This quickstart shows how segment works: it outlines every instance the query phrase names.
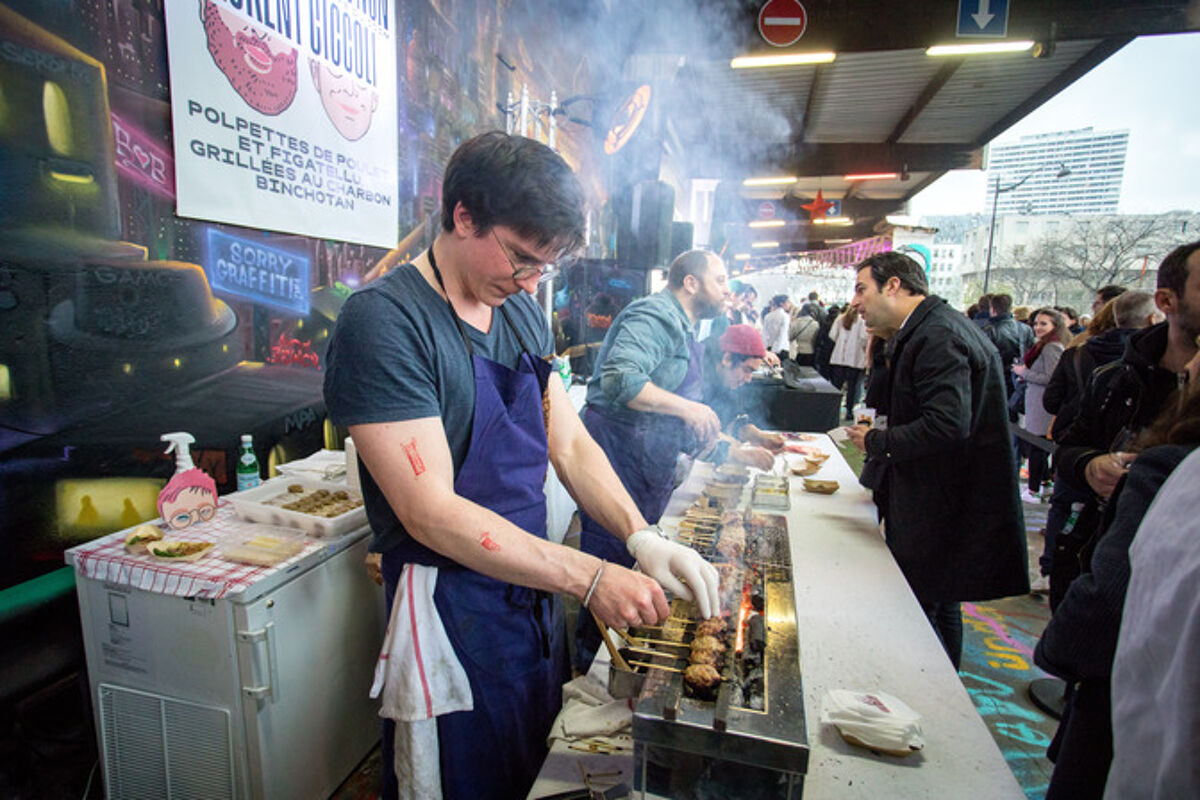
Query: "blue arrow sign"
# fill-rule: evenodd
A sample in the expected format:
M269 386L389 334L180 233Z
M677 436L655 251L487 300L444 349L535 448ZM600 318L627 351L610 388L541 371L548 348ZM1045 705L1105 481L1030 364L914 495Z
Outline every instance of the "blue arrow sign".
M959 0L958 6L957 37L975 37L1002 38L1007 35L1009 7L1009 0Z
M841 200L829 200L830 205L826 210L826 217L841 217Z

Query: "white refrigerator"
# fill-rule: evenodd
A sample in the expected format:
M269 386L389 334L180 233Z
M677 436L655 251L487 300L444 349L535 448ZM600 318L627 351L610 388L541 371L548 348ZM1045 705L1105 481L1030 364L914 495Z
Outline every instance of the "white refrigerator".
M327 798L379 740L378 704L367 697L386 621L381 588L367 578L363 565L368 534L365 528L330 542L283 570L273 569L239 595L215 600L178 598L76 575L101 764L109 800L221 800L225 798Z

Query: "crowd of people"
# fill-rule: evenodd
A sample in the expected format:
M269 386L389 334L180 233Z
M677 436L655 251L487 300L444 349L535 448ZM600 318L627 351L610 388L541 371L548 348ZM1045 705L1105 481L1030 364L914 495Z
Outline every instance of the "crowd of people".
M668 539L656 524L688 458L729 459L769 469L784 436L760 430L739 412L736 392L761 365L788 360L813 367L844 390L848 417L861 389L887 425L849 425L845 434L865 455L861 481L872 491L888 547L954 665L962 649L961 603L1022 594L1030 590L1022 500L1036 501L1054 473L1044 562L1054 614L1035 652L1038 665L1070 682L1067 708L1050 751L1056 765L1047 798L1155 796L1192 796L1200 785L1200 759L1193 745L1200 726L1200 623L1194 579L1200 568L1195 450L1200 435L1200 241L1179 247L1162 260L1154 294L1104 287L1088 320L1065 308L1014 309L1007 295L984 297L966 316L930 294L924 268L900 251L877 254L857 264L853 299L846 308L826 307L814 292L800 305L779 294L759 314L754 287L730 282L722 259L708 250L688 250L671 263L665 289L627 304L608 324L580 415L551 371L554 338L532 296L560 258L579 249L584 239L583 192L567 164L544 144L497 132L467 140L452 156L444 173L442 226L428 250L351 295L339 317L327 354L325 396L330 418L354 436L375 556L394 623L391 653L426 652L438 670L403 681L382 658L384 796L524 797L546 753L546 737L569 672L561 595L573 595L585 610L575 634L579 654L595 652L597 626L657 625L668 616L667 593L691 600L703 618L721 614L717 571L693 550ZM548 541L543 483L549 463L577 502L583 526L579 550ZM1018 420L1030 483L1021 494L1012 421Z
M1197 530L1200 421L1200 243L1177 246L1160 263L1153 293L1110 284L1097 291L1090 319L1069 308L1012 309L1008 295L983 296L967 313L993 344L1003 366L1010 419L1022 429L1018 447L1027 464L1028 483L1020 498L1026 504L1049 501L1038 589L1048 590L1052 616L1034 652L1037 665L1066 682L1065 708L1048 753L1055 766L1046 796L1050 800L1065 798L1185 797L1200 791L1200 761L1193 748L1200 726L1200 620L1194 581L1200 561L1200 537Z

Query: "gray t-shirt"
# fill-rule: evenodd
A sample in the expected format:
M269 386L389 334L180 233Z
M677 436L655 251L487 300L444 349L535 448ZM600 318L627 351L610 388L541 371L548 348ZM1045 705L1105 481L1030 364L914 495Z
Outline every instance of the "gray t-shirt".
M327 352L323 393L331 422L344 426L437 417L442 419L457 475L469 447L474 409L474 374L469 354L446 301L431 287L412 264L403 265L354 293L342 308ZM543 310L524 292L509 297L503 306L513 324L509 326L499 308L495 310L490 331L486 334L464 323L476 355L516 369L523 345L512 327L516 326L536 358L553 354L553 339ZM369 472L361 470L364 500L374 535L371 550L382 553L408 537Z

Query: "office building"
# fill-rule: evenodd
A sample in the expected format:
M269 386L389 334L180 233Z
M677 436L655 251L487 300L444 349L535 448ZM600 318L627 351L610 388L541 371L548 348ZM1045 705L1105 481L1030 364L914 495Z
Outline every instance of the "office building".
M1014 142L992 144L989 149L984 211L990 215L997 179L1001 190L998 196L998 213L1034 215L1053 214L1112 214L1117 213L1129 136L1129 130L1098 131L1088 128L1024 136ZM1006 187L1022 181L1021 185L1005 192ZM1059 177L1064 167L1070 172Z

